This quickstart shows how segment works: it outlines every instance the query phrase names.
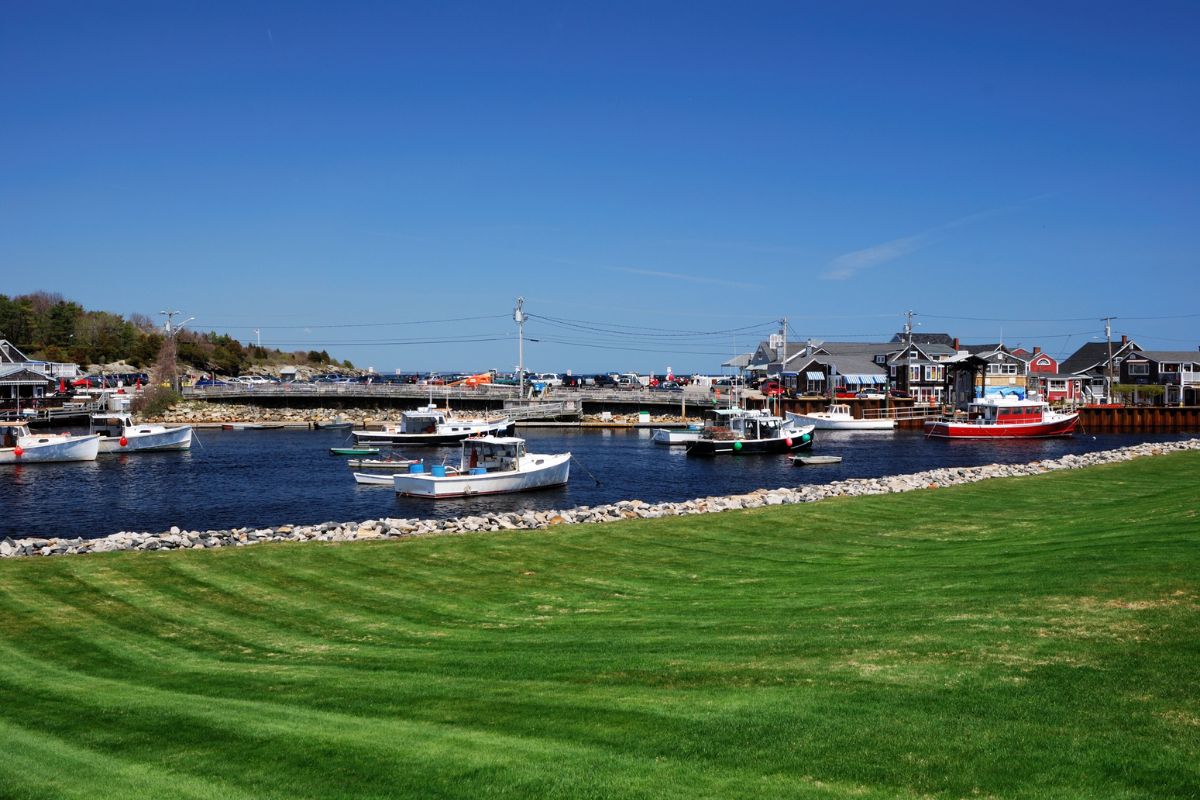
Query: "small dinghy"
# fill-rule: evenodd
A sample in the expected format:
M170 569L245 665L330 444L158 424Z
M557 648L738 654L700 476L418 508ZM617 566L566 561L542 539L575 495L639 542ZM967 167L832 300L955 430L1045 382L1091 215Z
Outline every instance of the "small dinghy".
M341 456L356 456L360 457L367 456L374 456L380 454L380 448L348 447L334 447L329 449L330 455Z
M352 458L346 462L348 467L352 469L363 469L377 471L408 472L413 464L422 463L415 459L370 459Z
M383 474L355 472L353 474L356 484L365 485L369 485L394 486L394 476L391 474Z
M793 456L791 459L794 466L800 466L805 465L809 466L835 464L843 461L842 457L838 456Z

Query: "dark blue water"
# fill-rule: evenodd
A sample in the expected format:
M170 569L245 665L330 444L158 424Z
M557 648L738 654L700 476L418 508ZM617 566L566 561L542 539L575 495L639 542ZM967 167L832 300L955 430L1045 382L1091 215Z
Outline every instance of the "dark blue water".
M530 452L572 452L576 458L568 487L522 494L435 501L398 497L390 487L357 486L344 459L328 456L329 447L347 445L345 432L294 430L238 431L200 430L190 452L110 456L88 463L0 466L0 536L100 536L122 530L163 531L175 524L188 531L356 520L384 517L446 517L490 511L567 508L637 498L654 503L843 479L915 472L936 467L1025 462L1149 441L1177 440L1185 436L1080 435L1070 439L985 442L927 440L918 432L818 432L813 454L844 456L841 465L794 468L785 456L728 456L706 459L686 457L683 449L654 445L647 430L530 429L525 433ZM433 463L458 463L457 447L409 451Z

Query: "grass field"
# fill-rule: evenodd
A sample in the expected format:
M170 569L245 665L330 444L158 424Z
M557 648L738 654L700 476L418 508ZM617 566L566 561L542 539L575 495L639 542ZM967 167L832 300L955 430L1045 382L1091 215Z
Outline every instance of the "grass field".
M0 796L7 798L613 797L890 798L896 797L1149 798L1200 795L1200 455L1188 453L1075 472L895 495L691 518L350 545L274 545L235 550L118 554L0 562Z

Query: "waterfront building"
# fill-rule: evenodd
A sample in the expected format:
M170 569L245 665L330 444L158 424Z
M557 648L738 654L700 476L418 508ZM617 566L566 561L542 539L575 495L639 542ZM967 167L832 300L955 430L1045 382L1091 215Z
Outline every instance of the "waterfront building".
M1112 354L1112 374L1114 383L1118 377L1121 363L1130 352L1141 349L1136 342L1122 334L1120 342L1093 341L1083 344L1070 356L1060 362L1059 369L1061 373L1082 378L1083 400L1090 402L1096 402L1107 399L1105 390L1107 369L1110 346Z
M1119 368L1119 385L1136 387L1129 394L1128 400L1135 404L1164 405L1194 405L1200 402L1200 351L1145 351L1133 349L1123 358Z

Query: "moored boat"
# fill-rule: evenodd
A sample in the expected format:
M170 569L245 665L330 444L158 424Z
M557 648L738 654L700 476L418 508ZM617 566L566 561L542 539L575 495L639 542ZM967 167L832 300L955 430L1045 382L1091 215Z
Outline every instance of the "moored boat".
M67 434L32 434L24 420L0 420L0 464L15 464L84 461L94 461L99 451L100 434L78 436Z
M804 413L787 412L787 417L802 425L812 425L819 430L891 430L896 428L897 423L895 419L887 418L855 418L848 404L836 403L830 405L825 411Z
M654 429L651 438L656 444L673 445L686 445L698 441L704 426L700 423L692 423L683 428L662 428Z
M413 464L420 463L417 459L377 459L351 458L346 461L348 467L355 470L362 469L378 471L399 472L407 472Z
M135 424L129 414L124 412L104 412L92 414L90 418L92 432L100 434L99 453L104 454L131 452L180 451L190 449L193 432L190 426L168 427L156 424Z
M790 457L794 466L806 466L827 465L841 463L843 458L839 456L807 456L795 455Z
M427 472L422 464L414 464L408 473L393 475L395 491L402 495L437 499L517 492L565 485L569 478L570 453L554 454L531 454L526 452L524 438L484 436L463 439L460 466L434 465Z
M813 425L800 426L791 420L772 415L765 411L761 411L733 408L715 410L715 423L705 427L699 438L688 447L687 455L708 456L726 454L758 454L785 453L813 446Z
M384 444L432 446L458 443L468 437L502 434L512 428L512 421L506 418L491 419L458 417L431 405L417 409L403 412L399 423L388 423L380 430L353 430L352 433L359 444Z
M357 484L362 485L393 486L394 474L366 473L356 471L352 474Z
M940 438L994 439L999 438L1040 438L1063 437L1072 435L1078 422L1079 413L1054 411L1043 401L1013 398L984 398L970 403L965 414L957 414L924 423L926 437Z
M330 455L339 456L370 456L377 455L381 452L379 448L361 447L333 447L329 449Z

